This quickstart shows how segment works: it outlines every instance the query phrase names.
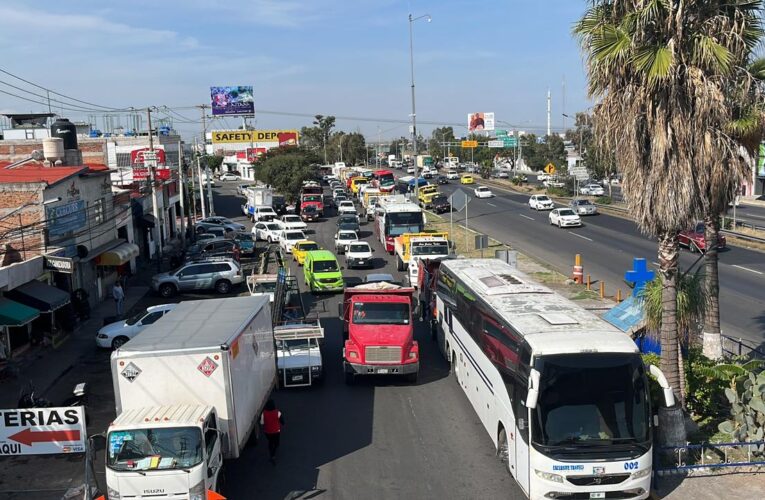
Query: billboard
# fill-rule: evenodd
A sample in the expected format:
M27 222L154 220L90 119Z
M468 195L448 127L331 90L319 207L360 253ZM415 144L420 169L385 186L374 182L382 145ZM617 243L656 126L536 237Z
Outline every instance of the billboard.
M468 128L469 132L480 131L487 130L487 131L495 129L495 124L494 113L478 112L474 113L469 113L467 118L468 122Z
M280 146L291 145L298 145L299 135L298 130L220 130L212 132L212 144L240 143L261 143L265 142L272 143L276 143Z
M213 116L226 115L254 115L254 107L253 86L216 86L210 88L211 102L212 112Z
M47 207L47 212L46 217L48 221L48 232L49 236L56 236L79 230L86 226L86 202L83 200L78 200L60 206L52 207Z
M133 179L134 181L145 180L149 179L150 175L149 168L139 167L132 169ZM156 168L155 171L155 180L169 180L171 177L171 169L167 168Z
M237 160L246 161L249 163L253 163L257 161L259 157L267 152L267 148L247 148L246 151L240 151L236 153Z
M149 148L141 148L139 149L134 149L130 151L131 165L134 166L138 165L143 166L145 162L145 157L150 155L145 154L151 151ZM164 150L159 148L154 148L154 154L156 158L156 165L166 165L166 154Z

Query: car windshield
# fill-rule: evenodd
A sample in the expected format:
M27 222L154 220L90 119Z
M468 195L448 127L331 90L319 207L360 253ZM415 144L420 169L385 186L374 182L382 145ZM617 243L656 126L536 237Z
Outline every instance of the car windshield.
M412 245L412 254L420 256L433 255L447 255L449 251L448 242L430 242L428 243L416 243Z
M357 219L356 216L350 215L344 215L339 218L338 221L339 224L346 223L357 223Z
M338 271L338 266L336 260L321 260L319 261L314 261L313 266L313 272L316 273L334 272Z
M541 377L538 403L532 414L533 424L532 441L546 447L565 445L571 447L604 446L620 443L645 443L649 441L649 408L648 393L643 363L639 355L631 353L554 355L540 358L539 362Z
M314 348L318 347L317 339L291 339L287 340L276 340L276 345L278 349L294 350Z
M318 250L319 248L318 244L314 243L305 243L303 244L298 244L298 249L301 251L309 251Z
M485 187L482 186L477 189L480 191L488 191L490 190L486 187Z
M389 274L372 274L365 277L365 282L369 283L378 282L394 282L394 277Z
M290 240L298 240L305 239L305 234L301 231L290 231L285 233L285 239Z
M536 200L544 202L551 200L546 196L540 196L536 198L538 199Z
M148 312L144 310L137 313L133 315L127 319L125 321L126 324L131 326L134 325L144 317L147 313Z
M283 220L288 223L301 222L302 222L299 216L293 215L289 216L285 216Z
M281 226L277 223L272 223L270 224L266 224L266 226L265 226L267 229L272 231L279 230Z
M343 240L354 240L358 239L357 235L353 232L341 232L338 239Z
M111 469L119 471L140 471L182 469L187 469L195 466L201 462L203 457L202 448L202 437L200 429L195 427L182 427L178 428L162 428L134 429L109 432L107 440L107 466Z
M405 303L381 302L357 302L353 304L353 318L352 322L355 324L384 324L405 325L409 324L409 304Z
M566 209L561 209L563 210L559 210L559 215L564 216L574 216L575 214L572 210Z
M273 209L269 207L265 208L258 209L260 213L269 214L274 214L275 216L275 213Z
M237 235L237 239L243 241L252 241L253 239L251 234L243 233L241 233Z
M349 252L371 252L370 247L366 244L352 244L351 246L350 244Z
M339 205L343 208L355 208L352 201L342 201Z

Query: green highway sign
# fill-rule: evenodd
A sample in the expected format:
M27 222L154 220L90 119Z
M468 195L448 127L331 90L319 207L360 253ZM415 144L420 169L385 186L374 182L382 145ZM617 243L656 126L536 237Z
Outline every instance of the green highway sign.
M502 139L504 143L504 147L517 147L517 138L515 137L510 137L506 136L501 138Z
M508 132L507 130L497 129L495 131L495 137L499 139L499 138L508 136Z

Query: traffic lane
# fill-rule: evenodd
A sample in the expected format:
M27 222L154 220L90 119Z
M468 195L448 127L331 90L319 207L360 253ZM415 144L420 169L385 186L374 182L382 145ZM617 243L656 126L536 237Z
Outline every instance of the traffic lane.
M583 218L585 227L561 230L548 224L548 212L539 212L527 209L529 205L500 195L492 199L492 207L484 200L474 198L468 205L468 227L487 234L547 263L565 275L569 276L575 253L583 255L585 274L591 274L594 280L606 282L606 292L611 296L618 287L625 293L630 291L624 282L624 272L632 268L632 257L644 257L656 270L656 244L634 231L624 233L601 226L590 221L616 217L604 215ZM726 256L732 249L721 253L720 277L721 289L720 299L723 328L727 335L745 338L758 343L765 339L765 324L759 312L764 299L760 275L726 264ZM698 259L698 255L683 251L681 255L681 265L687 269ZM464 211L458 217L455 213L455 221L462 224ZM450 186L449 193L457 188Z
M249 498L255 493L265 498L284 498L289 495L322 493L332 498L358 498L360 491L372 491L375 498L498 497L524 498L495 457L493 444L461 390L449 377L449 367L430 338L428 329L418 321L415 325L415 336L419 343L422 361L419 381L415 386L398 377L366 377L351 386L344 385L342 365L342 329L337 310L342 294L313 295L306 292L301 269L291 262L291 271L298 276L306 305L320 317L326 333L323 351L325 378L322 386L302 389L281 389L274 395L287 420L278 465L274 467L268 463L265 447L248 450L245 458L232 464L228 476L230 498ZM362 237L374 247L377 262L375 272L387 272L404 280L378 241L374 241L372 223L362 226ZM325 248L332 248L336 218L332 210L326 220L315 224L314 239ZM368 271L343 269L349 284L362 281ZM454 468L454 457L460 457L464 467Z
M743 222L756 226L765 227L765 207L754 205L750 205L743 203L735 208L736 221ZM729 207L726 216L733 219L734 210L733 207Z

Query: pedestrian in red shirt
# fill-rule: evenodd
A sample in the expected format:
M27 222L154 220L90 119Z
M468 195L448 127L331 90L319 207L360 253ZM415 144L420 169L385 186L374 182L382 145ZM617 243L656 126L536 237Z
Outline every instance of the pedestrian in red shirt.
M282 414L277 408L273 400L269 399L266 404L261 416L261 424L268 443L270 462L275 465L276 461L276 453L280 443L280 438L281 428L284 424L284 418Z

